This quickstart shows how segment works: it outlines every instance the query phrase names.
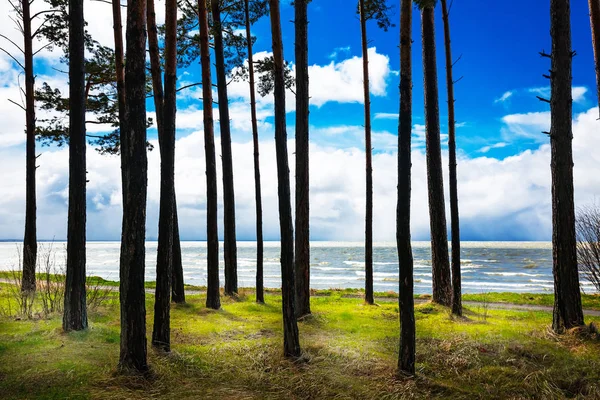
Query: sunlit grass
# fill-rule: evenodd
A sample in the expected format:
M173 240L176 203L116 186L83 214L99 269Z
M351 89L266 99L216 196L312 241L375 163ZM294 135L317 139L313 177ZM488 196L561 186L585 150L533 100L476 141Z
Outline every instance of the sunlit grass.
M376 306L366 306L360 298L347 298L343 292L312 298L313 315L298 323L304 355L302 362L292 363L282 358L281 301L277 294L266 294L266 305L255 304L252 291L243 291L238 299L222 298L223 308L218 311L205 309L205 295L187 295L188 304L172 306L172 354L164 355L149 348L149 362L153 370L148 377L122 376L116 373L119 351L119 310L116 296L104 307L90 315L90 327L87 332L62 333L60 314L47 319L17 320L13 317L0 317L0 392L3 398L140 398L291 399L482 398L552 398L573 397L600 398L600 342L591 335L575 334L558 337L549 332L550 313L488 310L486 316L481 307L471 307L461 319L453 318L446 308L428 303L416 306L417 336L417 378L411 379L397 378L396 371L399 331L397 302L383 300ZM147 295L147 329L150 336L152 327L153 295ZM5 306L8 293L5 287L0 287L0 307ZM600 318L588 318L586 322L600 322Z

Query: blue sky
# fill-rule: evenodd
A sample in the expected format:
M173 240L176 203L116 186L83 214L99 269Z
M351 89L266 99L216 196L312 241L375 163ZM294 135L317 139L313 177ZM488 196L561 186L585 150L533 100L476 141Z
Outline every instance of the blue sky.
M549 105L538 101L535 95L549 96L549 82L541 76L551 67L548 59L539 57L540 50L550 51L549 2L540 0L491 2L476 0L455 0L450 13L453 57L463 56L454 69L455 79L465 76L455 87L459 163L458 170L462 240L547 240L551 239L550 169L548 138L540 132L550 127ZM316 240L364 240L364 145L360 26L353 0L313 0L309 7L309 56L311 83L311 239ZM395 240L395 226L399 43L399 1L395 0L392 20L396 26L383 33L373 22L368 23L374 148L375 241ZM577 206L592 204L600 192L600 156L591 150L600 146L595 76L587 5L581 1L571 3L573 48L578 54L573 61L575 183ZM182 238L202 240L205 236L205 189L203 127L199 87L178 93L177 191ZM19 100L19 75L14 63L0 53L0 114L5 118L0 129L0 167L14 171L0 182L0 239L21 238L24 218L24 115L6 99ZM229 86L232 127L238 239L254 240L254 188L247 83L238 81ZM119 239L121 218L119 157L100 156L91 147L88 151L88 239ZM65 149L37 147L41 154L38 172L38 217L40 239L66 238L68 153ZM413 16L413 151L412 232L415 240L427 240L429 232L424 144L424 120L419 11L415 8ZM266 239L278 239L278 222L272 97L258 100ZM112 46L112 21L110 4L85 0L85 10L91 35L105 45ZM155 150L149 154L148 239L156 239L159 195L159 153ZM436 31L442 143L446 141L447 120L443 30L440 8L436 8ZM45 80L66 92L68 86L58 54L43 51L36 62L38 86ZM294 64L294 45L293 9L287 1L281 3L285 57ZM253 27L255 58L265 57L271 50L269 18L264 18ZM288 91L287 98L291 174L293 178L294 96ZM18 33L12 28L7 4L0 4L0 33L19 41ZM199 65L179 71L179 86L200 80ZM156 0L158 23L164 20L164 0ZM217 151L220 155L219 124L216 128ZM150 141L156 141L156 129L148 130ZM107 131L108 127L88 126L95 132ZM153 105L148 101L148 113L152 117Z

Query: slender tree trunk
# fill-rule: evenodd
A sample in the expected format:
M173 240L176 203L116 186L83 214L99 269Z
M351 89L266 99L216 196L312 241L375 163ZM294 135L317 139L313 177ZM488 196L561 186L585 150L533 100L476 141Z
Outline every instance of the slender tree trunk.
M85 24L83 0L69 0L69 100L70 105L69 120L69 197L68 220L67 258L64 302L63 329L66 331L86 329L88 325L86 303L86 128L85 124L86 104L84 29Z
M35 274L37 255L36 213L37 208L36 203L36 167L35 140L35 122L36 124L34 90L35 78L33 68L33 50L31 26L30 1L26 0L22 0L23 28L24 45L26 112L26 204L25 227L23 251L22 291L27 292L34 292L36 285L36 278Z
M590 20L592 35L592 43L594 52L595 68L596 74L597 92L597 96L600 107L600 0L588 0L589 6L590 16Z
M397 217L397 244L399 260L399 285L400 335L400 345L398 367L400 372L409 375L415 375L415 361L416 343L414 307L413 257L411 243L410 220L411 196L411 146L412 124L412 0L401 0L400 29L400 107L398 145L398 194Z
M112 0L113 22L113 29L115 48L115 59L117 91L117 97L119 117L120 147L122 149L127 147L126 126L126 109L125 86L124 51L123 43L120 0ZM122 194L124 206L127 197L128 185L126 172L127 168L127 154L121 150Z
M368 50L368 42L366 25L365 0L360 0L360 16L362 43L363 69L364 105L365 115L366 171L366 216L365 239L365 301L369 304L374 304L373 289L373 232L372 228L373 204L372 161L371 126L371 110L369 85Z
M171 298L172 302L179 304L185 304L185 293L182 262L180 238L179 231L176 195L175 195L173 207L174 207L173 226L173 251L172 270L172 290Z
M121 151L126 155L125 173L129 187L123 209L123 221L120 266L121 341L120 348L120 368L127 370L147 371L147 360L145 292L144 288L147 181L146 124L146 86L145 64L146 42L146 0L128 0L126 34L127 52L126 79L127 129L121 133L126 139Z
M445 210L440 135L439 108L434 20L434 7L428 6L422 9L422 32L425 103L426 133L426 149L429 206L430 218L432 263L433 301L446 306L450 306L452 297Z
M296 251L295 258L296 267L295 271L296 277L296 313L298 317L310 314L310 252L309 229L309 85L308 62L308 35L307 0L296 0L294 4L295 10L295 51L296 73L296 201L296 228L295 247Z
M214 47L219 110L223 175L224 221L224 230L225 292L228 296L238 293L237 270L237 250L235 220L235 203L230 126L229 109L227 89L227 78L225 68L224 49L219 0L211 0L213 22L214 26Z
M256 97L252 42L249 6L249 0L245 0L245 16L248 57L250 95L251 119L253 136L254 158L255 192L256 216L257 263L256 282L256 301L264 304L263 262L264 255L263 240L262 203L259 156L259 146L258 129L256 105Z
M183 281L183 270L181 262L181 252L178 226L175 226L177 218L175 192L173 189L173 200L165 200L161 194L161 205L166 201L165 207L170 208L173 203L173 216L169 216L165 213L159 213L159 237L157 263L157 268L164 267L167 260L171 265L170 269L172 285L177 284L177 288L172 287L173 293L177 290L177 295L172 298L177 303L184 303L185 299ZM163 88L162 76L156 19L154 0L148 0L147 20L148 24L148 38L154 102L156 113L156 120L159 139L159 147L165 147L161 138L164 137L165 121L164 111L165 103L165 94ZM164 229L172 229L172 238L170 248L166 248L168 239L166 234L161 235L163 239L161 242L160 226L162 224ZM161 148L161 161L163 157ZM170 174L167 170L165 173Z
M584 324L577 264L575 225L573 174L572 131L572 60L570 14L570 0L551 0L550 4L551 16L552 58L551 101L551 129L550 134L551 154L553 227L553 266L555 297L553 317L553 330L557 332Z
M284 65L283 47L281 29L279 0L269 0L274 63L275 135L278 181L278 189L280 224L281 246L282 303L284 332L284 356L292 358L300 357L301 353L295 307L294 244L289 172L287 142L285 96Z
M217 181L214 133L213 107L209 36L208 18L205 0L199 0L199 28L201 55L203 99L204 132L207 186L207 251L208 255L207 266L207 294L206 307L219 310L220 306L219 277L219 249L217 218Z
M449 181L450 197L452 257L451 263L452 279L452 313L462 317L461 269L460 258L460 234L457 181L457 171L455 129L455 114L454 83L453 79L451 45L449 21L449 14L446 0L441 0L444 27L445 47L446 76L448 96L448 139L449 161Z
M164 76L165 88L161 113L162 125L159 135L159 144L161 156L161 180L159 228L156 281L154 322L152 344L166 351L170 351L170 305L173 253L173 247L175 194L174 183L176 94L177 31L177 1L169 0L166 3L165 38L165 72ZM151 49L151 64L152 62L152 49L155 45L156 53L158 57L158 42L154 43L157 34L153 4L154 0L148 0L148 17L149 29L148 33ZM161 84L160 65L158 65L159 75L157 80L159 85Z

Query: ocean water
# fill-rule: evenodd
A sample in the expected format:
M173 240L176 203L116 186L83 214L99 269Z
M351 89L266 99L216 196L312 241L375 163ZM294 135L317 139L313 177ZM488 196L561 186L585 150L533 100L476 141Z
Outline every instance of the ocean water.
M496 292L553 292L551 243L543 242L462 242L461 247L463 293ZM342 288L364 288L364 249L362 243L335 242L311 242L311 287L315 289ZM88 275L96 275L107 279L118 280L120 242L89 242L87 246L87 263ZM395 243L375 243L374 248L374 290L379 291L398 291L398 261ZM190 284L206 285L206 242L181 242L185 282ZM431 293L431 254L429 242L413 242L415 293ZM251 287L255 286L256 262L256 242L238 242L238 279L240 287ZM264 257L264 277L265 287L272 288L280 287L279 242L265 242ZM0 269L8 270L18 268L20 243L0 242ZM157 242L146 242L146 280L154 280ZM65 242L41 243L39 253L46 254L51 245L56 264L64 264L66 246ZM582 289L587 293L594 293L594 286L582 278ZM221 284L223 284L223 254L220 254ZM221 242L220 251L224 248Z

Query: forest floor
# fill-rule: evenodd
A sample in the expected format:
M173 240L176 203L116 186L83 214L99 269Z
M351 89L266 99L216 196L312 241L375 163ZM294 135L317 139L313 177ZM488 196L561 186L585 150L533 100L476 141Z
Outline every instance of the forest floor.
M147 345L151 371L146 377L117 374L119 351L119 316L118 293L113 291L98 309L89 313L89 328L86 332L62 333L60 314L43 317L36 312L31 320L0 315L0 394L2 399L25 398L74 398L143 399L147 398L242 399L400 399L404 398L503 399L600 398L600 338L587 327L556 336L549 328L553 316L548 311L492 309L488 298L466 306L464 318L452 318L448 309L429 303L417 304L416 309L417 331L417 375L413 378L397 377L396 372L399 334L398 305L391 301L380 301L377 306L367 306L359 298L349 297L343 290L322 293L311 300L313 315L298 322L304 358L296 363L282 358L281 297L276 293L267 293L265 305L256 304L252 293L243 290L238 298L222 297L222 310L206 310L204 294L187 294L187 304L172 306L172 352L166 355ZM6 310L11 294L10 285L3 282L0 286L0 310ZM147 330L150 337L152 327L153 295L147 295ZM586 316L586 322L600 324L600 317Z

